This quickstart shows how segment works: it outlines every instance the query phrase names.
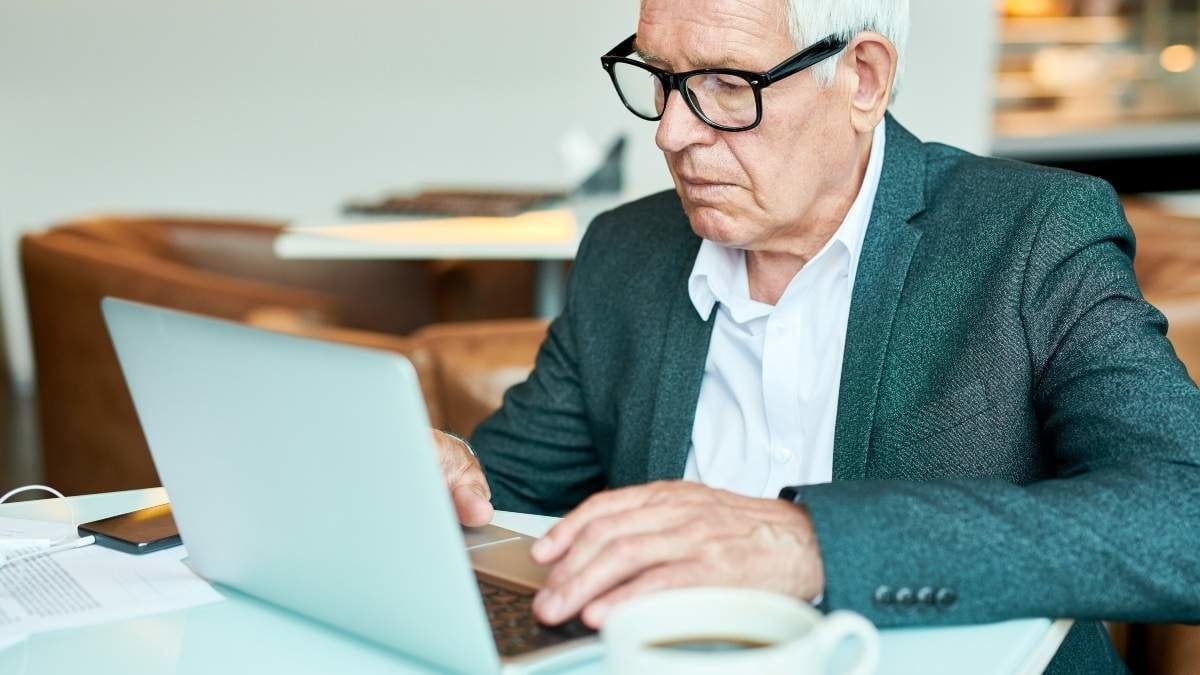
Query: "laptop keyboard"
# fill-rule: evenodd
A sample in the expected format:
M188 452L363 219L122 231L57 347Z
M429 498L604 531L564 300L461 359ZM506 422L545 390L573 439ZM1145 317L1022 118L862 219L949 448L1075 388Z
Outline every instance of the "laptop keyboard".
M542 625L535 619L531 608L533 596L510 591L500 586L481 580L477 580L497 648L501 656L514 656L549 647L596 633L576 619L561 626L553 627Z

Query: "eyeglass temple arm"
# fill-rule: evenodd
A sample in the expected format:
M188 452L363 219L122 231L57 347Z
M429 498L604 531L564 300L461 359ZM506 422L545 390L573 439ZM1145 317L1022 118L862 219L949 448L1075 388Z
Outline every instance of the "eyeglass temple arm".
M624 57L628 56L634 53L634 50L637 34L635 33L620 43L608 52L605 56Z
M846 40L831 36L806 49L764 74L765 84L770 84L806 69L839 53L849 44Z

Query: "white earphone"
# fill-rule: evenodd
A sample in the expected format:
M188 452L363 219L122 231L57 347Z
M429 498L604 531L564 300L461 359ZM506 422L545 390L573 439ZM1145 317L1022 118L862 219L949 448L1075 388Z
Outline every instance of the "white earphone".
M18 551L8 552L0 551L0 567L14 563L81 547L93 544L95 540L94 536L78 537L69 536L57 541L52 541L48 545L43 544L43 540L7 540L3 542L10 545L26 542L30 546L45 546L37 550L29 551L27 546L20 546ZM52 487L41 485L28 485L11 490L0 497L0 505L13 496L24 492L37 490L48 492L63 500L70 514L72 533L76 533L78 524L75 511L70 501L60 492Z

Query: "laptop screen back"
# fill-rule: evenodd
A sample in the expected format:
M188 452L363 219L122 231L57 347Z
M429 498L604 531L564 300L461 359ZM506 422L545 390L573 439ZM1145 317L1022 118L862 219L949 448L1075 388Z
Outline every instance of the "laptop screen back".
M500 667L455 516L440 473L415 372L404 357L262 331L236 324L109 298L103 301L104 314L158 471L170 498L191 566L204 577L387 646L460 671L495 672Z

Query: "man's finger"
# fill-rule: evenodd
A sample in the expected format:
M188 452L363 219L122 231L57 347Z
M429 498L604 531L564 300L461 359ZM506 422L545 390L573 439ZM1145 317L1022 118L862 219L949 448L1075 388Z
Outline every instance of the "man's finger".
M455 486L452 490L452 497L459 522L468 527L478 527L488 524L494 515L494 508L478 483L465 483Z
M668 532L684 524L695 517L695 510L684 505L664 504L632 509L595 518L580 530L569 549L559 560L545 581L544 586L554 590L576 576L583 569L612 541L625 537L661 532Z
M433 436L444 478L451 495L459 521L470 528L485 525L491 521L494 511L490 502L491 492L479 462L470 451L463 441L433 429Z
M669 589L695 585L700 577L695 562L683 561L658 566L647 570L626 583L613 589L586 605L581 614L581 620L588 626L594 629L599 629L615 607L624 601L640 595Z
M576 615L585 605L617 585L649 568L683 558L690 553L686 538L679 534L656 533L645 535L635 535L610 542L585 569L559 589L543 588L534 599L533 609L539 620L550 625L557 625Z
M494 510L490 502L491 492L478 461L471 455L465 454L457 471L447 476L452 497L459 520L464 526L477 527L488 524L492 518Z
M536 562L544 565L553 563L564 555L582 529L594 519L615 513L639 507L645 504L657 490L662 490L661 484L650 484L599 493L589 498L559 521L531 548L531 554Z

